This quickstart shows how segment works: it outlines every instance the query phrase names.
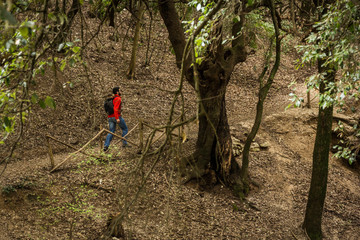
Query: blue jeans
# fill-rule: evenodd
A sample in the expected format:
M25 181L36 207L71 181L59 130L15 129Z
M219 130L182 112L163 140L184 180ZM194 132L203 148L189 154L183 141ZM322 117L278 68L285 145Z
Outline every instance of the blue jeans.
M119 117L120 122L119 125L122 130L122 137L123 137L128 133L128 129L126 124L123 118L121 117ZM113 118L108 118L109 126L109 130L114 133L115 133L116 127L117 122L116 121L115 117L111 117ZM108 134L106 138L104 146L108 148L113 137L113 135L109 133ZM123 140L123 145L127 145L127 141Z

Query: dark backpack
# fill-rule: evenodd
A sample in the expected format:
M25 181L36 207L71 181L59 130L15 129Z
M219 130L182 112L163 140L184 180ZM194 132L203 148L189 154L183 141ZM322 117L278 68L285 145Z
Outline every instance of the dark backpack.
M109 98L105 100L104 104L104 108L107 114L110 115L114 114L114 110L113 99L115 98Z

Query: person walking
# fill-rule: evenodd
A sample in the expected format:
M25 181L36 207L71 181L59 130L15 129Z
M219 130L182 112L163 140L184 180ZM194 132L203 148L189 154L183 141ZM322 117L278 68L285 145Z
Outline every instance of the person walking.
M128 133L128 129L124 119L122 118L121 113L121 104L120 87L114 87L113 90L113 95L114 93L113 99L114 113L109 115L108 114L109 130L114 134L116 130L116 126L118 123L122 131L122 137L123 137ZM104 151L105 153L108 149L112 140L113 136L113 134L109 133L108 134L105 141L104 147ZM124 141L123 139L123 147L130 147L125 139Z

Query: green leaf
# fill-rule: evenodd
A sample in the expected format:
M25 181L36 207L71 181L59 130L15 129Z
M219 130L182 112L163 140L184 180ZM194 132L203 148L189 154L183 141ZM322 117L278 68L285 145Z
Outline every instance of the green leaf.
M40 107L44 109L46 108L46 104L45 104L44 100L40 99L39 102Z
M69 61L70 66L73 67L75 64L75 59L73 58L72 57Z
M248 6L250 6L254 4L254 0L248 0L248 4L247 2Z
M49 107L53 109L56 109L56 105L55 102L52 97L48 96L47 96L45 100L45 104Z
M72 47L72 51L75 53L78 53L80 51L80 47L75 47L73 49Z
M201 38L197 38L195 41L195 43L197 46L201 46L202 42L203 42Z
M10 86L10 77L7 77L6 76L5 81L6 86Z
M8 21L10 25L15 25L17 24L17 20L16 19L11 13L7 11L5 7L4 8L3 4L0 4L0 19L6 21Z
M14 42L11 38L10 40L6 42L5 47L6 50L9 51L10 51L11 48L14 43Z
M31 102L34 104L38 102L38 97L36 93L32 94L31 98Z
M240 21L240 16L237 16L233 18L233 23L236 23Z
M5 116L3 119L4 124L5 128L11 127L12 122L9 118Z
M293 105L291 102L290 105L289 103L285 109L286 110L292 107Z
M60 65L60 70L63 71L66 66L66 62L67 61L63 60L61 66Z
M54 13L49 13L48 16L48 18L54 21L56 21L56 17Z
M28 38L30 31L28 30L31 30L27 27L23 26L22 27L21 26L19 30L21 35L23 38Z

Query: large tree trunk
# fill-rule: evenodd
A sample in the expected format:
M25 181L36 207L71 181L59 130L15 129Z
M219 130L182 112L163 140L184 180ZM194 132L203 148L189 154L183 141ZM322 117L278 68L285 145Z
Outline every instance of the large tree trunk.
M233 182L229 173L238 172L239 168L234 167L231 163L234 161L232 151L232 144L225 103L225 99L226 87L228 83L228 79L221 79L217 78L210 82L208 78L200 82L205 83L199 89L201 95L203 110L199 115L199 125L198 136L196 144L196 150L192 157L196 161L195 164L198 177L201 177L204 172L211 170L215 172L217 176L227 183Z
M188 177L195 177L199 178L209 171L215 172L218 178L222 180L228 185L236 188L240 182L239 174L240 168L233 156L232 151L232 144L226 111L225 98L226 88L228 84L235 65L239 62L245 61L247 54L243 45L239 45L243 41L237 41L242 38L236 38L236 44L225 46L222 45L222 22L221 19L213 23L211 36L208 38L212 40L210 46L208 46L207 53L202 62L197 68L199 80L198 88L200 100L199 119L199 129L195 152L191 157L186 159L189 164L194 167ZM176 55L177 64L180 68L185 46L185 36L177 13L173 1L169 0L159 0L159 9L169 33L169 37ZM191 64L191 57L184 58L183 67L185 69L187 81L196 89L193 71ZM241 30L241 26L237 24L237 29Z
M328 168L333 116L333 106L330 102L329 105L324 108L319 104L319 108L317 130L313 153L313 162L311 182L305 216L303 224L303 228L312 240L322 239L321 223L327 188ZM330 65L323 66L327 59L318 60L318 72L325 74L325 76L320 85L319 93L323 94L327 91L329 91L328 87L335 81L336 70ZM313 0L315 6L325 6L322 4L331 4L334 0L324 0L326 1ZM327 12L326 6L319 14L318 18L320 19L322 15ZM331 53L329 49L325 49L324 52L327 56Z

